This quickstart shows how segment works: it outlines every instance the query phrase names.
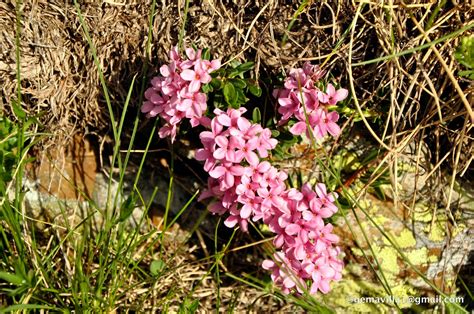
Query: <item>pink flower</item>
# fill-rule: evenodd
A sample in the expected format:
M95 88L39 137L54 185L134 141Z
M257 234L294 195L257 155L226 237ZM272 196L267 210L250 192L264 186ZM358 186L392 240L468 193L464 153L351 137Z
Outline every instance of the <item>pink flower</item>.
M231 143L236 141L236 139L232 138L231 137L230 142L227 136L222 135L220 135L215 138L215 144L216 142L218 148L214 151L213 156L215 159L220 160L224 160L224 159L229 162L236 162L236 159L235 144Z
M348 90L343 88L340 89L336 91L336 90L333 85L329 83L326 90L326 93L328 97L328 104L333 105L334 105L338 102L344 100L348 95Z
M225 190L229 189L233 187L235 182L235 177L241 176L244 172L243 167L239 165L235 165L231 163L225 163L225 164L215 167L212 171L208 172L211 177L218 179L222 178L221 185L221 190Z
M201 68L201 66L199 62L194 66L194 70L186 69L181 72L181 78L185 80L186 81L190 81L190 84L188 88L188 91L192 93L196 92L200 89L201 85L201 83L209 83L212 79L208 72Z
M237 160L241 160L244 158L249 164L254 166L258 164L259 163L259 159L257 155L254 151L258 146L258 138L253 138L249 140L245 140L240 137L235 137L236 141L236 146L237 150L236 152Z
M341 130L337 123L339 116L337 112L333 112L327 113L322 109L318 109L318 116L316 124L314 128L314 134L316 138L321 139L327 135L327 132L333 136L338 136L341 132Z

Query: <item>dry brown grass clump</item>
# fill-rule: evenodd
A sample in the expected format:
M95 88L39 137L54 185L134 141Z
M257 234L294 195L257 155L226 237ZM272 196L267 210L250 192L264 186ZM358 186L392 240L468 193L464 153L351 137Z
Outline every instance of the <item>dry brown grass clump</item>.
M385 141L390 136L389 146L396 147L401 140L397 133L418 127L411 137L430 141L445 153L459 146L463 152L468 152L473 148L466 139L461 140L457 131L467 134L467 126L463 122L472 99L472 86L466 81L455 76L459 65L452 56L460 37L469 33L459 34L435 46L410 54L353 68L350 76L349 65L415 48L456 31L468 24L473 14L468 2L439 4L435 2L429 3L389 4L336 2L331 4L306 1L300 4L289 1L221 1L209 0L202 3L191 2L187 16L185 43L211 48L214 54L226 61L231 58L256 60L256 74L275 73L305 60L321 63L346 85L352 79L359 106L381 116L383 120L377 138ZM108 119L98 75L74 7L71 3L60 1L25 1L21 8L21 74L25 108L32 114L43 113L42 120L50 130L54 130L56 140L71 136L74 132L103 134L108 128ZM120 113L120 106L133 76L141 73L143 62L151 63L150 75L166 57L166 51L177 43L184 16L185 1L158 1L152 36L151 60L147 60L145 50L148 31L148 17L151 3L127 4L116 1L82 3L81 7L109 87L115 111ZM2 101L4 109L9 110L9 101L15 94L15 36L16 10L15 1L0 2L0 46L0 76L2 83ZM445 160L456 166L460 173L468 172L470 160L452 153ZM352 22L356 22L352 34L349 29ZM434 156L437 164L444 156ZM288 32L290 22L295 22Z

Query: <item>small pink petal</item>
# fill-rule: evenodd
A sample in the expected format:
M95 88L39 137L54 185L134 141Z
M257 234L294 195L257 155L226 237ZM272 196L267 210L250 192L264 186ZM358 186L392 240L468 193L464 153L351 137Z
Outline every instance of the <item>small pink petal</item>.
M285 231L288 235L294 235L298 233L301 229L301 227L297 224L288 224L290 225L286 226Z
M329 122L327 125L327 129L330 134L335 137L336 137L341 133L341 129L340 128L337 124L333 122Z
M240 216L242 219L246 219L249 218L252 212L252 210L250 206L243 206L240 212Z
M271 260L264 260L262 264L262 268L267 269L265 270L269 270L272 269L275 265L275 263Z
M195 72L193 70L187 69L185 70L183 70L180 75L182 79L187 80L185 81L190 81L194 80L195 76Z
M201 82L197 80L192 80L189 86L189 92L193 93L199 91L199 90L201 86Z
M210 176L217 179L224 175L226 173L226 169L224 167L220 166L219 166L210 171L209 174Z
M228 228L232 228L235 227L235 226L238 222L238 217L236 216L230 216L224 221L224 225L228 227Z
M295 135L300 135L306 131L307 127L305 122L298 122L290 128L290 132Z
M315 188L316 194L317 192L318 197L322 198L326 196L327 194L327 192L326 187L324 183L320 183L316 184Z
M337 102L344 100L348 95L348 90L342 88L338 90L337 91L334 97Z

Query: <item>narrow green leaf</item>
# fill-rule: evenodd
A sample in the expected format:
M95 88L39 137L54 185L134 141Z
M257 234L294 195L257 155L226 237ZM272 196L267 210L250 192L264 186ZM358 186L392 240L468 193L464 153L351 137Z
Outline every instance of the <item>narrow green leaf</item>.
M226 82L223 89L223 94L225 99L227 103L233 107L235 106L238 98L235 88L233 84L229 82Z
M43 309L47 310L60 311L60 309L54 307L41 305L35 304L15 304L1 309L0 312L5 313L23 310L36 310Z
M261 113L259 108L257 107L255 107L252 113L252 121L255 123L260 123L261 121Z
M137 199L137 197L135 193L131 193L133 194L130 194L122 205L120 209L120 215L118 221L122 222L129 218L133 211L135 207Z
M237 89L244 89L247 85L245 81L241 79L237 78L233 78L235 79L231 79L230 81L234 86Z
M26 283L26 280L23 278L15 274L13 274L6 272L0 272L0 279L1 279L8 282L12 284L18 285L18 286L22 285Z
M240 72L238 73L243 73L252 69L254 65L254 63L249 61L250 62L246 62L236 67L236 69Z
M248 85L248 90L249 88L250 93L257 97L260 97L262 93L262 89L259 86L255 85Z
M445 301L444 303L446 307L446 313L451 314L459 314L470 313L464 309L460 304L456 303L447 302Z
M22 120L26 118L26 114L22 107L17 102L17 101L12 99L11 103L12 107L12 109L14 113L19 120Z
M454 54L457 61L462 64L468 68L474 68L474 37L470 36L466 36L461 39L461 43L456 50Z
M248 102L249 99L245 96L244 91L241 89L236 89L237 99L237 100L234 106L232 107L237 108L238 108L242 105Z
M468 77L470 79L474 79L474 70L466 70L464 71L460 71L459 70L458 75L464 77Z
M385 194L383 190L380 186L376 186L374 187L373 187L376 197L381 200L385 201L386 199Z
M206 60L210 60L211 58L210 54L210 50L208 48L204 48L202 51L202 59Z

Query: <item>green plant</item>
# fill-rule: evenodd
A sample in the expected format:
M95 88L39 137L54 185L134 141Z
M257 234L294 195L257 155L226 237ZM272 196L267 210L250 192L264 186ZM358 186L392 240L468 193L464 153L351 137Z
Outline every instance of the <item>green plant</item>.
M461 42L454 54L457 61L465 67L467 68L467 70L459 71L458 75L466 77L470 79L474 79L474 36L467 36L462 38L461 37Z

